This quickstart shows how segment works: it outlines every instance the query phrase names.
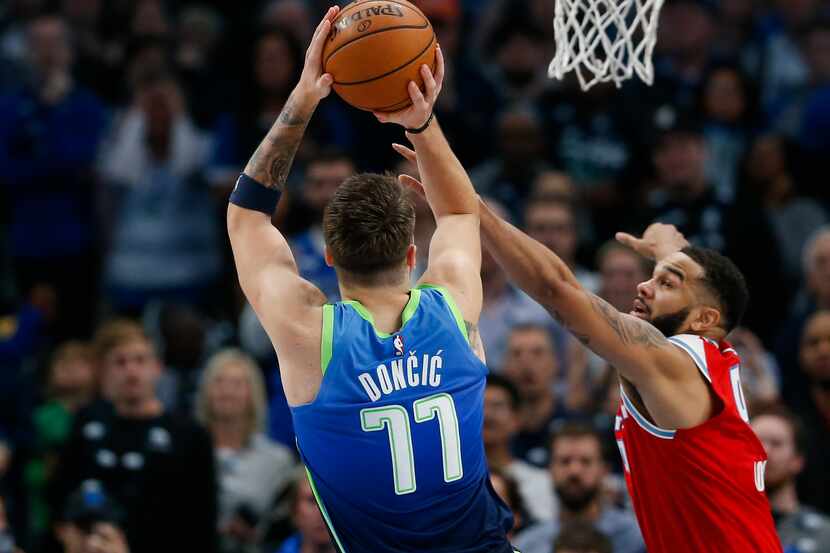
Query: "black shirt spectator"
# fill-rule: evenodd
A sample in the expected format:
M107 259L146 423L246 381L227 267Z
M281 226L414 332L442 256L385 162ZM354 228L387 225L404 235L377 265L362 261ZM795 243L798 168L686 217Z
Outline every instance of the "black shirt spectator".
M155 393L155 385L161 370L151 345L140 327L131 322L117 321L104 326L96 337L96 349L102 369L103 394L112 401L112 409L98 407L86 410L77 417L69 441L64 449L54 487L55 506L63 504L68 496L84 482L94 480L126 510L125 529L131 553L180 553L184 551L214 552L216 544L216 491L216 481L211 440L205 430L189 420L175 418L165 412Z

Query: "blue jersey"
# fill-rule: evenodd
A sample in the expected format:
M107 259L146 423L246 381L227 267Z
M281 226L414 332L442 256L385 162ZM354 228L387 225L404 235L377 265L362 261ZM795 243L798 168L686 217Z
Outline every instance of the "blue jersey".
M291 408L299 449L322 513L341 553L497 553L512 552L505 534L512 525L512 515L490 486L482 438L483 400L487 369L469 346L465 324L450 295L444 289L426 286L413 289L402 316L402 329L390 335L375 330L371 314L358 302L350 301L324 306L321 364L324 374L318 395L312 403Z

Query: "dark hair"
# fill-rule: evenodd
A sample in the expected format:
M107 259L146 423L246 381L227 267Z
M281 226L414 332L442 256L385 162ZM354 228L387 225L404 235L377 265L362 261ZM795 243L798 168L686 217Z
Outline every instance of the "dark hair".
M521 397L514 383L510 380L500 375L494 374L489 374L486 379L486 387L493 387L500 388L508 394L511 408L514 412L518 410L521 403Z
M549 194L545 195L539 195L533 196L526 201L524 208L524 213L526 214L535 207L540 206L554 206L559 207L567 211L573 217L575 217L575 207L573 202L569 199Z
M339 188L325 210L323 224L325 241L332 254L339 276L368 285L377 285L380 276L393 276L397 279L399 275L388 275L391 269L396 269L404 260L409 246L413 241L415 213L409 197L393 175L385 174L364 173L348 177Z
M739 325L745 313L749 299L749 291L744 277L736 265L726 257L711 249L693 246L689 246L680 250L701 266L704 270L704 274L701 280L706 288L711 292L720 305L722 318L722 327L728 332L732 330Z
M612 545L608 537L594 527L594 525L586 521L576 520L564 527L554 542L554 552L558 553L563 551L583 553L612 553Z
M549 441L550 445L551 459L557 441L564 438L581 438L585 437L594 438L597 442L600 452L600 456L605 460L604 451L604 446L602 438L595 428L591 425L585 422L575 421L565 422L555 427L552 433Z
M513 513L519 516L522 522L521 526L512 528L515 532L524 527L526 523L532 519L528 512L526 504L522 495L521 495L517 481L508 473L504 471L496 469L490 469L491 478L493 477L500 478L504 481L507 495L506 502Z
M737 123L742 125L749 126L756 120L758 113L758 109L757 86L741 67L737 62L729 60L721 60L709 66L707 69L703 79L703 84L698 91L697 104L698 113L706 115L705 104L707 89L712 79L718 72L725 71L733 73L736 77L744 97L744 110Z
M754 419L763 416L768 416L780 418L790 427L796 452L800 455L805 454L808 446L806 432L802 420L790 409L786 406L780 403L766 403L753 410L752 417Z

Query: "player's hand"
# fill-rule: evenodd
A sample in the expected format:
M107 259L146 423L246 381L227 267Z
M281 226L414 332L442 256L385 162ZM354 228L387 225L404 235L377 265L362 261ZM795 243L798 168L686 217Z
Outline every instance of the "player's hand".
M332 24L340 10L339 6L332 6L328 11L315 30L306 54L303 70L297 88L303 96L313 101L318 102L330 94L333 81L332 75L323 72L322 54L325 43L329 36Z
M408 107L400 111L389 113L373 112L377 119L383 123L395 123L407 128L414 129L423 126L432 114L434 106L442 88L445 68L443 55L439 45L436 49L436 68L434 76L427 64L422 65L420 70L426 92L422 93L414 81L409 81L408 90L412 104Z
M400 184L412 190L420 196L425 198L426 196L422 183L414 177L404 174L398 175L398 180ZM408 161L417 165L417 155L415 151L401 144L393 143L392 146L395 151Z
M633 249L642 256L655 260L659 260L689 245L683 234L679 232L675 226L661 223L654 223L648 227L641 238L622 232L616 233L616 239L621 243Z

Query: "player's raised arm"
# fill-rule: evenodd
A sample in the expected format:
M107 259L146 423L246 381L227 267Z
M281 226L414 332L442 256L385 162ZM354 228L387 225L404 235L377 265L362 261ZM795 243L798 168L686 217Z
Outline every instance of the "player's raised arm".
M332 81L331 75L322 73L321 53L333 19L340 10L336 7L330 9L316 29L307 53L303 72L299 82L291 94L278 118L247 164L231 196L227 217L228 231L242 289L272 337L275 324L279 326L279 320L266 320L281 317L286 320L294 320L303 309L324 303L325 299L322 293L298 275L296 265L286 240L271 222L271 217L283 189L295 155L309 121L319 102L330 93ZM279 305L279 309L269 309L265 320L262 305Z
M469 325L477 323L481 308L482 294L480 275L481 260L478 205L476 193L466 172L449 145L432 113L433 106L441 89L444 73L444 62L440 47L436 53L436 68L435 75L424 65L421 70L425 85L425 93L421 93L415 83L409 83L410 93L413 104L409 109L392 114L376 114L381 122L395 122L407 128L407 137L413 145L418 156L409 156L416 162L423 181L424 194L436 218L437 228L430 244L428 267L421 279L422 283L441 285L450 290ZM394 144L395 149L407 158L408 148Z
M640 388L648 389L660 383L656 381L661 375L669 377L694 373L685 370L690 362L687 356L671 344L661 332L650 323L628 314L621 313L604 300L588 292L583 288L567 265L552 251L500 218L482 202L480 206L482 235L488 248L511 279L553 314L556 319L588 347L617 367L621 374ZM638 241L636 245L643 254L652 243L651 256L661 258L686 246L685 239L671 227L663 226L660 235L649 241Z

